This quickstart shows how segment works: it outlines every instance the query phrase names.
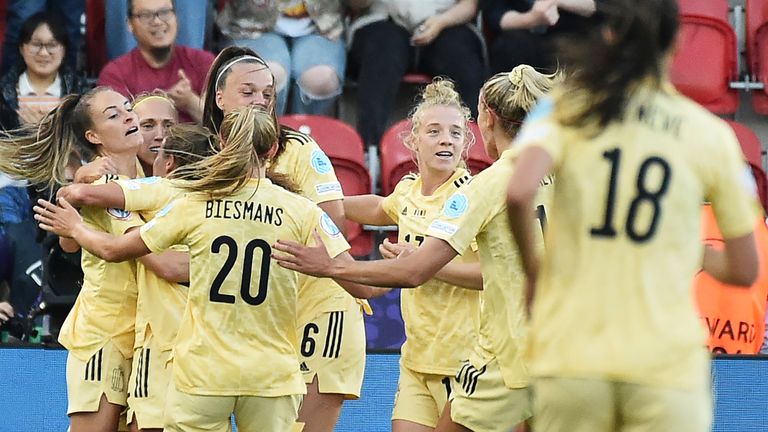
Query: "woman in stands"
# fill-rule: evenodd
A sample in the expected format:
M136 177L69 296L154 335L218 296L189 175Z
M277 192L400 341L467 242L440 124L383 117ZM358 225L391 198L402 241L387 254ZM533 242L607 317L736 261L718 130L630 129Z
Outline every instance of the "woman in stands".
M302 339L301 361L308 392L300 410L299 421L306 423L305 432L332 432L338 418L344 399L359 398L365 365L365 332L361 308L370 310L367 303L360 304L334 281L327 279L305 278L302 282L299 297L299 329ZM212 131L217 131L225 114L239 107L252 105L261 106L274 114L276 97L275 80L264 60L248 48L228 47L217 56L207 78L204 106L204 124ZM329 159L310 136L280 125L277 155L269 171L285 175L298 187L300 193L320 206L343 232L345 223L342 190ZM366 298L371 295L371 290L361 286L359 292L353 292L355 296Z
M275 264L271 258L271 244L283 236L303 244L314 242L313 233L320 232L334 254L344 253L349 247L329 217L311 202L292 193L265 177L267 161L276 153L279 130L273 116L259 108L241 108L228 114L221 125L222 135L227 137L220 152L202 161L177 169L173 175L182 181L175 183L188 194L162 210L142 228L117 238L89 229L66 202L61 199L62 208L43 201L37 209L42 227L73 238L84 247L112 261L127 259L166 249L175 244L186 244L190 250L191 281L187 305L174 348L174 387L168 399L165 430L230 430L230 416L233 412L239 431L289 431L294 427L302 394L307 390L299 369L297 333L286 329L296 328L298 286L298 275ZM273 181L281 177L273 174Z
M446 405L436 429L440 431L508 431L531 416L527 369L523 351L526 345L527 326L525 322L523 281L521 264L510 235L504 195L514 168L512 161L515 151L511 144L525 115L533 106L537 98L546 93L558 79L556 75L542 75L524 64L507 73L497 74L486 82L480 94L478 122L488 154L497 161L448 198L440 214L429 225L424 243L405 259L362 262L346 262L328 257L321 247L308 248L289 242L279 242L274 248L287 253L276 257L283 266L320 277L329 277L383 286L410 287L421 285L431 278L458 254L467 251L476 238L484 286L481 296L479 338L452 382L451 400ZM524 216L533 220L535 214L543 224L546 219L547 196L553 181L548 178L542 185L541 195Z
M459 266L448 266L416 290L404 290L401 294L401 307L407 340L401 348L400 380L392 418L392 431L397 432L433 431L449 395L450 381L475 343L478 324L479 292L461 288L458 284L480 290L482 286L479 263L473 250L453 260ZM392 244L387 241L380 247L383 255L390 257L407 254L424 241L427 229L432 220L439 215L446 200L472 177L462 164L474 139L469 128L470 111L462 102L451 81L438 78L424 88L419 104L411 112L411 128L403 144L412 151L418 166L418 174L405 175L390 196L384 197L373 195L347 196L344 201L345 213L349 219L359 223L379 226L398 225L398 243ZM442 280L454 281L451 270L462 272L462 268L469 271L470 276L453 284Z
M106 262L84 251L82 255L83 286L71 311L62 327L59 342L68 349L67 368L68 406L72 432L89 431L117 431L119 417L126 404L130 360L133 353L136 298L136 264L132 261L116 264ZM73 153L82 161L97 157L110 157L117 170L117 175L104 176L99 183L136 176L138 167L136 154L142 142L137 119L128 100L108 88L100 87L83 94L65 97L59 106L46 116L37 127L18 131L10 138L0 140L0 170L16 178L25 178L35 184L63 184L65 167ZM109 233L120 234L143 223L136 214L115 209L84 207L82 211L83 219L92 226ZM69 238L60 238L64 251L77 251L78 245Z
M757 208L753 181L729 125L676 92L667 79L678 27L678 9L676 0L608 0L597 2L597 25L562 51L576 73L530 114L516 146L522 147L508 191L510 214L533 298L531 330L532 366L535 399L534 425L535 431L621 431L640 430L709 431L712 415L709 365L704 332L693 303L691 285L693 276L701 267L719 280L736 285L750 286L757 274L757 258L752 230ZM557 177L548 235L548 246L540 271L530 238L536 229L529 217L531 201L541 181L551 173ZM699 238L701 203L710 201L724 237L724 251L705 248L703 257Z

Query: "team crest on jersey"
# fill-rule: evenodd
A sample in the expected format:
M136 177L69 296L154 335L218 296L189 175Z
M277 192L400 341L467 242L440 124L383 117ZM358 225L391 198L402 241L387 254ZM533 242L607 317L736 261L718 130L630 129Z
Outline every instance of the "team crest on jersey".
M129 218L131 216L131 212L122 209L114 208L110 208L108 209L107 210L108 214L115 218L119 220L125 220Z
M339 229L332 220L326 213L323 213L320 220L320 225L323 230L331 237L338 237L341 233Z
M443 211L444 215L450 218L455 218L460 216L466 212L468 205L468 199L465 195L460 193L456 193L445 203Z
M320 174L325 174L331 171L332 167L331 162L325 153L320 150L314 150L311 156L311 164L314 170Z

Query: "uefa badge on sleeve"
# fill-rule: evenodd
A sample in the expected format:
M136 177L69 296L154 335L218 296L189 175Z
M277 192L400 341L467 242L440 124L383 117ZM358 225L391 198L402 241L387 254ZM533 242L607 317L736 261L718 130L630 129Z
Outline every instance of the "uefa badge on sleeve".
M338 237L341 233L339 229L329 216L323 212L323 213L320 219L320 226L326 234L333 238Z
M445 204L443 210L443 214L447 217L452 218L456 218L464 214L468 207L468 199L466 195L459 193L455 193Z

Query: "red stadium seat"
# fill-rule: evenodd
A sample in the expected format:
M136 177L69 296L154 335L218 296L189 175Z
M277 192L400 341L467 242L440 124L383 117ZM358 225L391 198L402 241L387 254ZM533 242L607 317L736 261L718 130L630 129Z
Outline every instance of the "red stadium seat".
M286 115L281 118L280 123L292 128L311 135L331 160L338 178L346 195L371 194L371 180L365 164L364 148L362 140L353 128L340 120L322 116L310 115ZM352 247L351 254L355 256L368 256L372 249L373 241L371 233L363 230L359 224L347 221L346 231L349 242Z
M768 1L764 0L748 0L746 5L747 37L747 52L749 65L751 73L761 82L766 86L763 90L758 90L752 93L752 100L753 106L756 112L764 115L768 114Z
M729 88L730 81L737 78L736 35L728 21L728 0L680 0L681 29L679 37L679 46L674 58L671 70L671 80L680 92L691 98L716 114L734 114L738 107L739 99L737 91Z
M763 168L762 158L763 152L761 143L755 132L746 125L733 121L727 121L734 131L740 144L743 153L752 170L757 186L758 197L764 209L768 211L768 178Z

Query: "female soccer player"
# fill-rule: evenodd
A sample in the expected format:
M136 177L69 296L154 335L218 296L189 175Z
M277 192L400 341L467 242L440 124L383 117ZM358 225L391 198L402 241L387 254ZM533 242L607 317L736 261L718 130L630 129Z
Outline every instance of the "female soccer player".
M291 430L296 420L301 396L306 390L299 367L297 348L296 315L298 275L271 262L271 245L278 237L287 236L301 243L311 242L313 229L321 232L335 255L350 248L329 217L311 202L286 190L265 177L265 163L277 149L278 129L273 116L259 109L242 108L227 115L222 124L222 135L228 138L220 152L202 161L176 169L174 177L184 180L176 184L189 193L159 212L156 217L141 228L117 238L88 229L63 199L63 209L42 201L37 209L42 227L72 237L84 247L112 261L128 259L179 244L188 244L191 257L189 298L174 348L174 387L168 399L165 429L174 431L201 430L227 431L233 411L239 431Z
M84 283L73 308L62 326L58 341L70 351L67 360L68 411L72 431L117 431L119 414L126 404L130 360L133 354L136 295L135 263L131 261L116 264L108 263L89 253L83 251L82 260ZM82 160L88 160L95 156L110 157L119 175L103 177L100 182L136 176L138 164L136 154L142 141L138 126L138 120L129 103L123 96L105 87L99 87L81 95L64 97L60 106L47 115L36 130L19 131L13 138L0 140L0 170L15 177L28 179L33 183L63 184L65 166L73 152ZM105 232L120 234L142 223L136 214L122 210L85 207L82 211L84 221ZM79 247L63 237L60 241L64 250L75 251Z
M542 75L529 66L519 66L509 73L497 74L486 82L480 94L478 121L488 154L498 160L490 167L476 176L447 200L439 217L433 220L426 231L427 237L419 248L405 259L358 262L345 262L335 259L331 260L321 247L307 248L291 242L279 242L274 248L290 254L275 257L285 267L321 277L330 277L383 286L417 286L426 282L459 253L465 253L476 238L483 279L483 290L481 296L479 339L452 384L452 400L448 402L437 426L437 431L508 431L530 416L527 367L523 357L527 331L523 307L523 275L515 246L509 233L509 225L504 198L508 181L512 173L514 153L511 143L525 114L540 96L546 93L557 80L556 76ZM542 183L542 195L524 216L544 222L546 195L552 184L551 178Z
M418 173L405 176L387 198L374 195L348 196L344 199L346 217L359 223L382 226L397 224L399 229L398 243L391 245L385 242L383 253L394 252L399 254L406 245L418 247L424 240L427 229L432 220L439 215L446 200L462 185L470 181L469 172L461 165L474 138L469 129L469 109L463 104L451 81L437 79L426 86L417 105L410 116L413 126L403 142L414 154L419 168ZM392 431L397 432L433 431L449 395L450 380L475 343L478 326L479 291L471 291L441 280L439 271L438 277L430 280L415 290L404 290L401 294L401 306L407 340L402 347L399 384L392 419ZM477 288L482 288L479 263L472 250L452 262L473 263L468 270L476 275L474 282L462 281Z
M301 363L308 392L300 411L299 420L305 423L305 432L332 432L345 399L359 397L365 365L365 332L360 304L334 281L302 277L299 299L299 328L302 335ZM212 132L219 129L221 120L225 114L239 107L254 105L263 107L274 115L276 93L273 74L262 59L249 48L227 47L216 57L207 78L204 106L204 123ZM320 206L343 232L345 223L342 190L329 159L310 136L281 125L277 153L269 172L285 175L298 187L300 193ZM360 286L361 291L352 294L365 298L385 292ZM370 311L367 303L363 302L362 306Z
M136 315L136 332L133 364L129 383L128 420L131 427L145 431L162 430L164 422L164 411L168 390L172 383L172 372L171 351L186 303L187 287L180 283L189 281L189 255L183 248L174 246L175 252L163 252L162 259L155 271L149 271L141 262L137 266L138 293ZM76 184L59 189L58 197L66 199L70 204L122 209L139 213L143 220L150 220L166 205L183 195L184 191L174 186L170 181L156 177L134 180L124 180L98 185ZM214 153L213 143L217 140L207 129L196 125L176 125L169 128L159 147L152 148L156 156L153 171L163 177L178 168L200 160ZM183 275L180 281L176 275Z
M142 93L135 97L133 103L134 110L139 117L140 129L144 142L138 154L145 176L160 175L153 172L153 165L157 152L170 127L178 123L178 113L172 99L162 90Z
M732 131L726 124L674 90L666 77L679 24L676 0L608 0L597 3L598 25L563 51L576 73L531 113L516 145L522 148L507 194L515 234L534 297L531 322L532 373L534 380L534 429L538 432L561 431L709 431L712 417L709 364L703 328L697 317L691 293L692 276L701 268L700 215L702 201L710 200L725 240L724 254L705 249L702 267L721 281L749 286L757 274L757 260L752 230L756 210L751 177ZM557 177L548 232L548 246L537 280L537 262L531 239L535 229L527 217L533 194L550 171Z

